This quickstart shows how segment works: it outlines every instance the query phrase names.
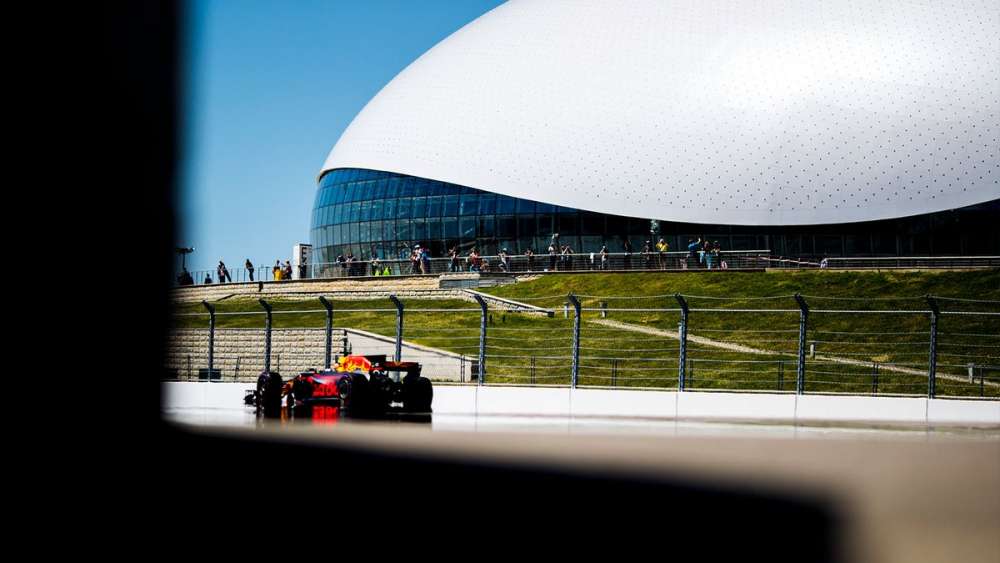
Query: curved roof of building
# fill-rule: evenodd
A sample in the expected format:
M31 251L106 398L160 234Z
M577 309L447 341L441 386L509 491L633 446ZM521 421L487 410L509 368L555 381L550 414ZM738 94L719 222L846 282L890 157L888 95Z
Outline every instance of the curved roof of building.
M785 2L564 0L515 0L492 10L439 43L394 78L357 116L328 156L323 170L350 167L385 170L459 184L508 195L592 211L684 222L759 225L839 223L897 217L955 208L1000 198L1000 5L994 1L910 0L878 2L790 0Z

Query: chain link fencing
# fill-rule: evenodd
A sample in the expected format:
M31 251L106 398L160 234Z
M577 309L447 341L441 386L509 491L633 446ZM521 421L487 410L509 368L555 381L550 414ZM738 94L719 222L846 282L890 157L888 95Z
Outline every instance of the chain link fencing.
M472 292L466 300L403 299L396 297L358 301L330 296L312 300L202 303L176 312L165 368L165 379L224 381L250 381L266 370L292 373L331 366L341 354L385 354L388 359L419 361L430 378L483 385L518 385L795 393L951 397L1000 399L1000 301L925 296L908 298L851 298L793 294L768 297L720 297L677 294L650 296L556 295L510 300Z

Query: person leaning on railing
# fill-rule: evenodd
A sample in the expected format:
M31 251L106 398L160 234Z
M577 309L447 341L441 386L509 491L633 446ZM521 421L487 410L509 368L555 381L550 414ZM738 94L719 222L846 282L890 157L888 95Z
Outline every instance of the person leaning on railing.
M688 269L692 261L697 259L698 250L701 246L702 242L700 236L697 240L693 240L689 239L689 243L687 247L688 253L687 258L685 262L683 262L683 269Z

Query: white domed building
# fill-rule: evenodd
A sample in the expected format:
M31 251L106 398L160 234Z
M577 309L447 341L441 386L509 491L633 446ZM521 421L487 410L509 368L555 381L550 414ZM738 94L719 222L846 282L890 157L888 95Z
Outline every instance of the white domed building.
M637 250L650 235L651 219L674 250L698 236L720 241L724 249L765 249L784 256L1000 255L1000 5L993 1L785 2L558 0L513 0L476 19L421 56L373 97L340 138L322 167L312 221L313 261L326 262L348 251L360 256L396 257L398 249L421 243L439 257L450 247L544 251L554 231L577 251L620 250L626 237Z

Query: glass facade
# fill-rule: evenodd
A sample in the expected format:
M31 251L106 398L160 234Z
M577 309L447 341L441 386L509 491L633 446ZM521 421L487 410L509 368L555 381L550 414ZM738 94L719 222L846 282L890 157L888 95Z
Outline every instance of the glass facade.
M446 256L449 248L456 245L465 254L475 246L485 255L495 255L504 247L512 254L521 254L530 247L537 253L545 253L553 233L559 233L561 244L569 244L576 253L596 252L605 244L610 252L622 252L624 240L628 239L637 253L650 237L650 220L595 213L494 194L468 187L393 173L361 169L339 169L326 172L320 179L312 214L310 237L314 252L313 263L333 263L338 255L352 253L356 258L405 259L415 244L429 247L433 257ZM907 218L869 222L812 226L766 227L692 224L660 221L658 237L664 238L673 250L684 250L687 240L699 237L718 240L724 250L770 250L773 255L810 257L844 256L997 255L1000 251L1000 200L967 208Z

